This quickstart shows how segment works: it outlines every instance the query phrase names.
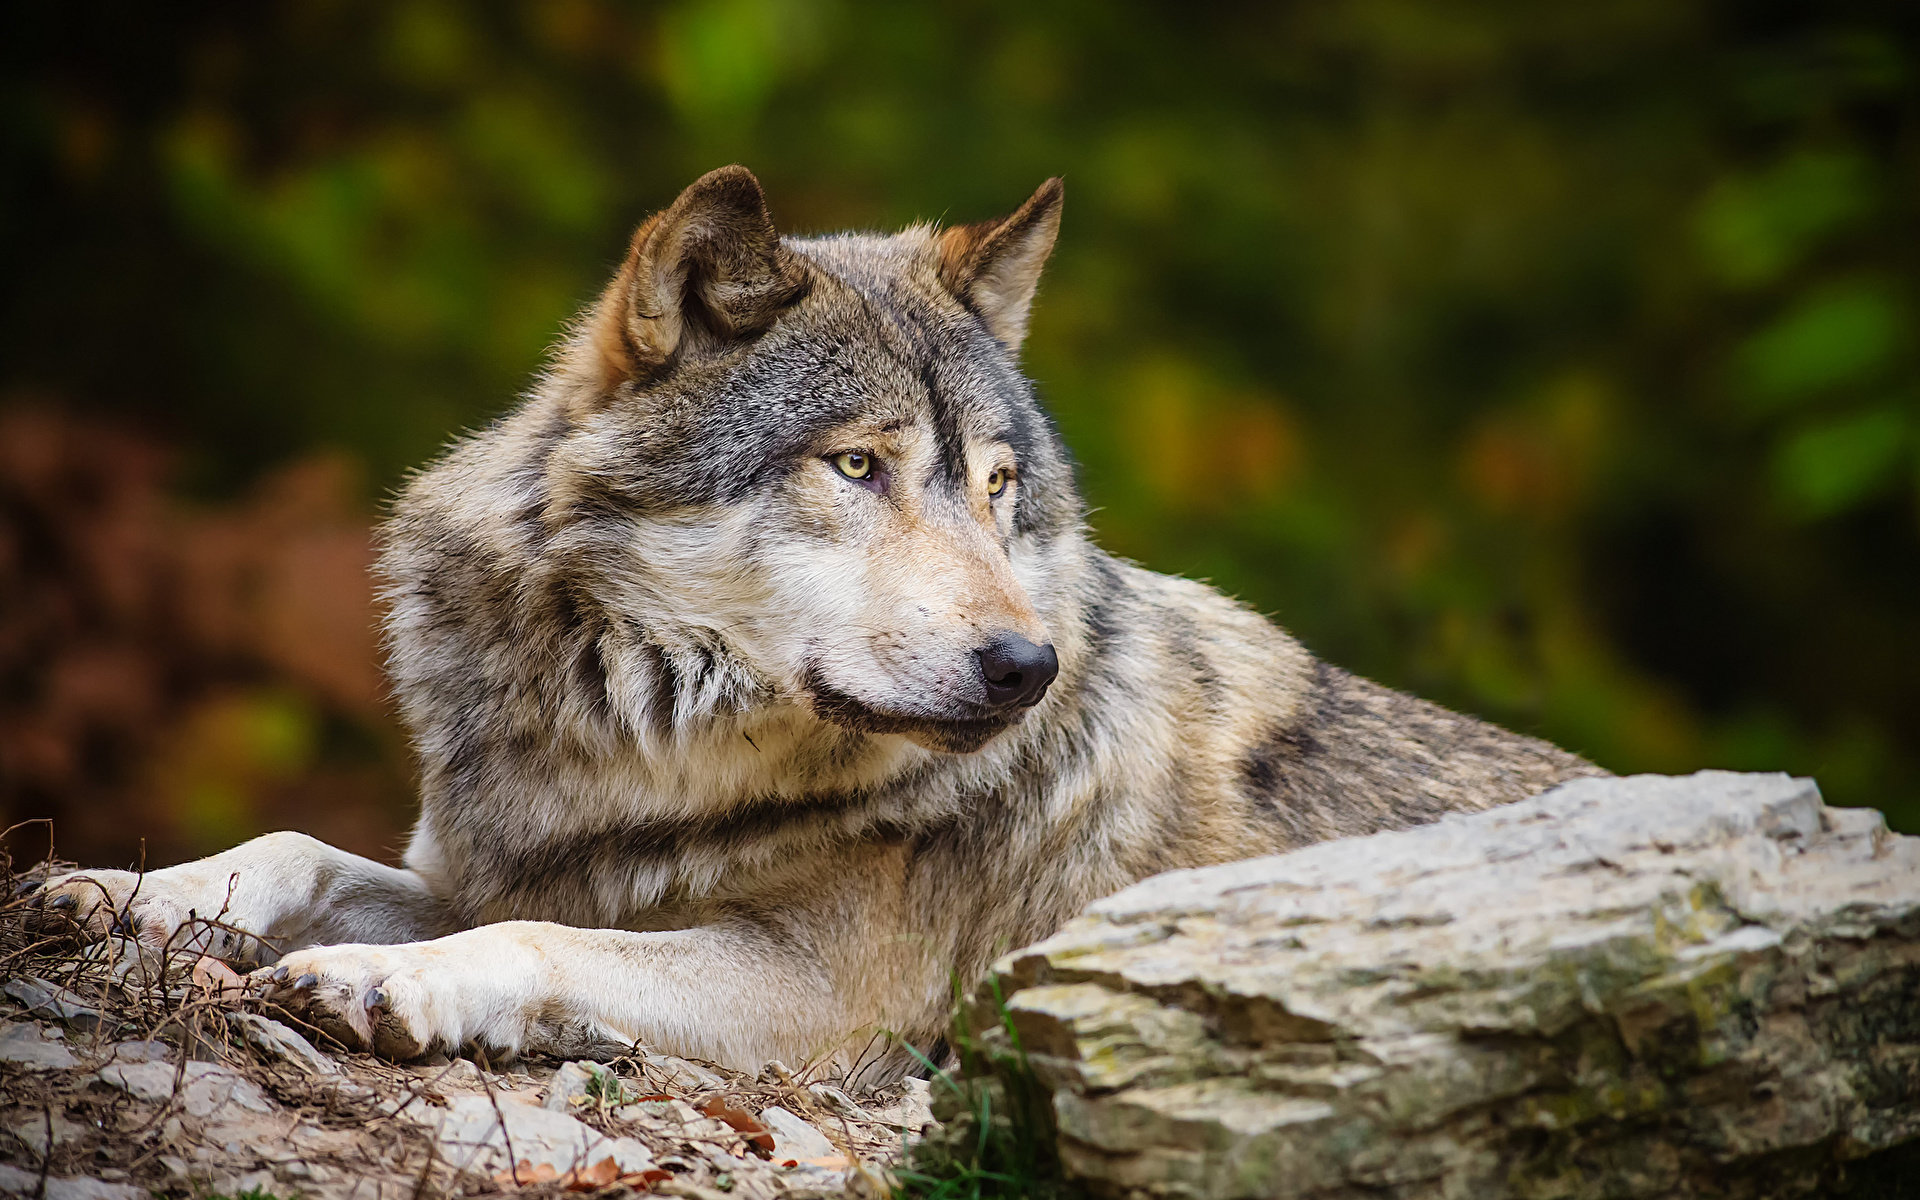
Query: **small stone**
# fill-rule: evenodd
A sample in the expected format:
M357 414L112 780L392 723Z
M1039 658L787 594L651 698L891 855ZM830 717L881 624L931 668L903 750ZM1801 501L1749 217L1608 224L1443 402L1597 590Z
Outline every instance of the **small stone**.
M891 1097L897 1087L899 1095L871 1108L871 1119L911 1136L918 1136L929 1126L935 1124L932 1084L927 1080L908 1076L883 1092L883 1096Z
M685 1059L669 1055L648 1054L644 1060L648 1076L664 1086L686 1092L720 1090L726 1086L725 1080L717 1074Z
M832 1143L815 1128L785 1108L778 1106L768 1106L760 1112L759 1119L774 1136L775 1144L772 1154L774 1161L796 1160L801 1161L832 1156L838 1153Z
M284 1024L256 1014L230 1011L226 1016L229 1024L243 1041L266 1057L269 1061L292 1067L304 1073L314 1075L337 1075L340 1069L332 1059L317 1049L301 1034Z
M623 1173L645 1170L652 1165L652 1153L636 1139L624 1137L607 1138L569 1115L537 1106L513 1095L467 1095L451 1096L443 1108L419 1099L408 1105L402 1114L431 1131L438 1143L442 1161L464 1164L463 1168L489 1175L506 1170L523 1161L536 1166L547 1165L562 1172L612 1156ZM512 1145L513 1162L507 1159L507 1145Z
M25 1066L37 1070L69 1069L76 1065L76 1059L64 1043L60 1031L33 1023L21 1023L9 1026L0 1032L0 1060Z
M828 1109L848 1119L870 1121L875 1118L844 1092L838 1088L825 1084L813 1084L808 1087L808 1092Z
M576 1061L562 1065L549 1082L543 1106L547 1111L569 1112L587 1102L589 1089L596 1081L598 1073L605 1070L592 1062Z
M77 1028L90 1029L97 1025L102 1017L99 1009L68 990L33 976L20 976L6 982L0 990L20 1001L34 1015L62 1021Z
M47 1200L152 1200L151 1194L144 1189L83 1176L71 1177L49 1176L45 1181L44 1193L37 1192L41 1181L37 1172L31 1172L0 1163L0 1194L25 1197L40 1194Z
M8 1111L0 1125L29 1148L43 1160L52 1148L84 1138L90 1133L88 1126L70 1120L59 1112L45 1107L37 1112L25 1108Z
M238 1111L269 1113L276 1110L259 1086L229 1068L213 1063L192 1061L177 1071L175 1065L158 1062L111 1064L101 1069L95 1078L144 1100L162 1102L174 1099L177 1090L184 1110L195 1118L234 1117Z
M167 1062L174 1054L173 1048L164 1042L156 1040L130 1040L111 1044L107 1056L109 1061L126 1063L133 1062Z

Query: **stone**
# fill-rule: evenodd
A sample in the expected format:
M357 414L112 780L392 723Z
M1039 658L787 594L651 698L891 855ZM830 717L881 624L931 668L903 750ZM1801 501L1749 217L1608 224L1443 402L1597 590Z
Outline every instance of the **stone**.
M229 1068L214 1063L190 1061L178 1066L163 1062L114 1063L100 1069L98 1079L143 1100L163 1102L178 1098L184 1111L197 1118L245 1122L244 1113L270 1114L277 1110L257 1084Z
M1219 1200L1260 1197L1352 1198L1790 1196L1816 1193L1893 1155L1920 1154L1920 841L1890 834L1877 812L1825 808L1811 780L1705 771L1693 776L1577 780L1529 801L1403 831L1317 845L1293 853L1158 876L1099 902L1053 937L1001 959L994 971L1033 1080L1048 1092L1063 1169L1094 1192ZM969 1020L1006 1056L995 1013L977 1010Z
M766 1107L759 1113L759 1119L773 1136L775 1143L771 1157L777 1162L792 1160L803 1162L808 1160L831 1157L839 1153L830 1141L811 1125L784 1107L775 1105Z
M440 1158L460 1169L488 1175L506 1171L516 1164L547 1165L560 1172L593 1166L606 1157L613 1157L623 1173L645 1170L653 1163L648 1147L630 1137L606 1137L572 1117L510 1094L482 1095L464 1094L450 1097L443 1108L420 1098L402 1110L403 1115L434 1132Z
M160 1040L127 1040L111 1044L107 1049L105 1058L113 1062L163 1062L171 1058L174 1052L171 1046Z
M44 1160L52 1148L85 1139L89 1131L88 1127L69 1119L49 1106L36 1111L21 1108L0 1111L0 1130L17 1139L39 1159Z
M227 1012L226 1020L243 1041L271 1062L291 1067L305 1074L330 1076L340 1074L338 1065L297 1031L277 1021L255 1014L240 1012Z
M914 1077L907 1077L883 1090L876 1099L882 1102L869 1106L872 1119L912 1137L917 1137L930 1126L935 1124L932 1102L932 1084L927 1080Z
M829 1084L817 1083L808 1086L807 1091L827 1109L845 1118L868 1121L873 1120L873 1115L869 1113L842 1090Z
M619 1078L599 1063L586 1060L563 1063L549 1082L543 1106L550 1111L567 1112L602 1098L612 1105L618 1105L626 1098L627 1090Z
M100 1023L100 1010L69 990L35 977L22 975L7 981L0 990L22 1003L34 1016L63 1021L78 1028L89 1029Z
M83 1176L71 1177L50 1176L46 1179L44 1192L38 1191L41 1181L38 1173L0 1163L0 1194L26 1197L41 1195L47 1200L152 1200L151 1193L144 1189Z
M725 1080L719 1075L685 1059L670 1055L648 1054L644 1058L645 1072L648 1078L669 1089L688 1092L719 1090L726 1086Z
M64 1043L61 1031L29 1022L9 1026L0 1030L0 1060L39 1070L52 1069L67 1069L76 1065L76 1058Z

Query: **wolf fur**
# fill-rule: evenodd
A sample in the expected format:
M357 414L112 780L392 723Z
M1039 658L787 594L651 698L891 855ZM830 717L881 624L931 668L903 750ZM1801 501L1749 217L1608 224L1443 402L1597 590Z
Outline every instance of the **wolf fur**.
M713 171L639 229L612 285L574 328L525 404L410 481L384 533L390 675L421 762L421 813L401 869L359 859L296 833L272 834L206 860L145 874L90 871L55 883L46 901L102 932L117 918L156 944L186 927L216 952L261 963L255 980L341 1040L401 1058L477 1044L495 1056L627 1042L752 1069L771 1058L855 1066L875 1029L927 1048L945 1032L953 978L977 979L995 955L1048 934L1090 901L1148 875L1413 824L1515 800L1599 769L1572 754L1370 683L1320 661L1260 615L1204 586L1108 557L1089 541L1067 451L1016 364L1039 274L1058 230L1063 188L1054 179L1004 221L893 234L781 238L748 171ZM994 704L982 681L981 647L1008 635L1055 649L1059 676L1032 708ZM229 931L195 931L190 915L222 914Z

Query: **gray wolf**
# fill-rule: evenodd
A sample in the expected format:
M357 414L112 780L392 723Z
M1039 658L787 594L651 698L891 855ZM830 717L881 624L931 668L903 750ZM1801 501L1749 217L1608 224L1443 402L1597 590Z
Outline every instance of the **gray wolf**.
M495 1058L627 1042L751 1069L770 1059L853 1066L875 1029L925 1049L944 1034L954 979L978 979L995 955L1049 934L1090 901L1149 875L1407 825L1522 798L1599 769L1574 755L1365 681L1320 661L1264 617L1202 585L1115 560L1090 542L1067 451L1016 363L1036 288L1060 226L1063 185L1051 179L1004 220L878 235L782 238L749 171L712 171L638 229L612 283L567 334L524 404L411 480L385 529L382 565L391 679L420 760L421 813L400 869L360 859L295 833L273 833L203 861L148 872L86 871L54 881L39 900L103 936L112 926L159 945L183 929L214 953L256 964L254 982L345 1043L401 1059L477 1046ZM227 931L192 923L220 913Z

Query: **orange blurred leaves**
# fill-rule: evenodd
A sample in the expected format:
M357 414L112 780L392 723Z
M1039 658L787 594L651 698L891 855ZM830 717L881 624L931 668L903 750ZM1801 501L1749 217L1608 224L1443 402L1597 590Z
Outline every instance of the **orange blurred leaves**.
M1258 390L1225 388L1201 368L1172 357L1157 357L1142 364L1132 374L1132 391L1126 411L1124 432L1134 471L1143 486L1162 503L1192 511L1217 511L1230 505L1271 498L1295 482L1305 464L1304 436L1279 397Z
M290 464L232 504L195 508L167 496L168 454L156 443L127 431L22 407L0 415L0 646L0 790L10 817L56 815L61 843L69 852L129 861L149 838L157 857L200 852L261 829L277 796L293 825L323 823L377 854L397 836L389 802L407 768L383 701L370 579L371 532L353 471L341 460L321 455ZM319 760L323 732L332 725L358 729L374 760L341 771ZM323 793L335 802L299 812Z

